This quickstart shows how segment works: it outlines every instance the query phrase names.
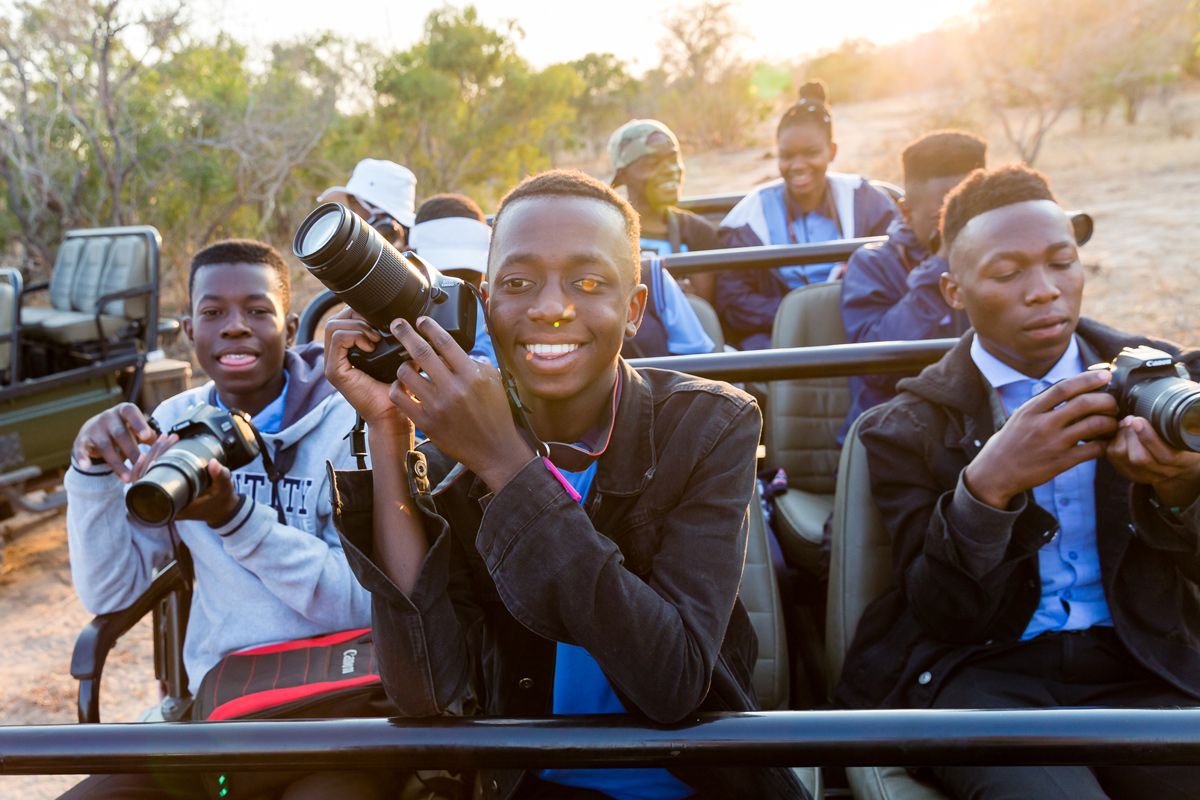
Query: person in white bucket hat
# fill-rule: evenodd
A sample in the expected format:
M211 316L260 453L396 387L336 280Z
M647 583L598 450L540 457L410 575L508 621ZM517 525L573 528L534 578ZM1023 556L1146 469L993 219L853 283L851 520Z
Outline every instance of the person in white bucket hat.
M375 159L363 159L355 167L345 186L330 187L317 198L319 202L340 202L364 219L400 250L407 249L409 233L415 222L415 199L416 177L410 169L391 161Z
M410 232L409 247L443 274L463 280L480 288L486 275L488 251L490 245L491 229L482 210L475 201L464 194L437 194L424 201L415 216L415 224ZM496 366L494 348L484 322L484 310L482 306L478 309L475 344L468 355L476 360Z

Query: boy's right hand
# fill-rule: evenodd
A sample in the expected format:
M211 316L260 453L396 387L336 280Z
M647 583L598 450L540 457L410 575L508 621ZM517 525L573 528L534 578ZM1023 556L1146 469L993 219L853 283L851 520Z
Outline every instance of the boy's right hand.
M1006 509L1013 498L1050 480L1078 464L1103 456L1106 441L1117 431L1117 405L1114 398L1101 390L1112 377L1109 371L1088 371L1059 382L1019 407L996 434L989 439L975 459L967 466L963 476L966 486L977 499L995 508Z
M393 427L401 431L412 424L389 399L390 385L376 380L366 373L351 366L348 359L349 350L354 347L371 352L383 336L348 306L329 319L325 327L325 373L328 380L346 399L368 425L378 429Z
M99 460L105 462L122 481L127 483L134 479L134 468L126 464L137 465L141 456L140 444L153 445L160 437L151 427L142 411L132 403L124 402L89 419L82 427L72 447L72 458L79 467L86 469Z

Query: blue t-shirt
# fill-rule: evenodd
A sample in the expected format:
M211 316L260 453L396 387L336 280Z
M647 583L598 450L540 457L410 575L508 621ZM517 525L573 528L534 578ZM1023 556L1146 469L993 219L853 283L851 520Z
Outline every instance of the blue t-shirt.
M627 712L597 662L583 647L559 642L556 649L553 696L553 711L554 715L619 714ZM552 769L539 771L538 776L544 781L597 791L619 800L678 800L694 795L693 790L665 769L645 768L608 769ZM560 472L585 502L595 477L598 462L593 462L588 469L578 472Z

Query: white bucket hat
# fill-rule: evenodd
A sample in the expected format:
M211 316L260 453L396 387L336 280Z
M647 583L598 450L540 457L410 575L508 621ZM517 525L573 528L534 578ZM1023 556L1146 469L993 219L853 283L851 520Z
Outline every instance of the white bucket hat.
M408 245L430 264L440 271L467 269L486 275L491 228L485 223L468 217L450 217L427 220L412 226Z
M351 195L366 205L373 206L385 212L406 228L412 228L415 220L415 196L416 176L407 168L389 160L363 159L355 167L349 180L345 186L332 187L323 192L320 199L333 192L342 192Z

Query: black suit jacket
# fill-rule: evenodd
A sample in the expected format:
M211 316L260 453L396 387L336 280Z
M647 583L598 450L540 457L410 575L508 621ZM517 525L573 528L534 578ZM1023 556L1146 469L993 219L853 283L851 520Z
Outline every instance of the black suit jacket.
M1057 520L1028 494L1008 512L970 503L960 475L995 430L990 390L968 353L974 332L968 332L946 356L914 378L899 383L901 395L874 413L863 425L861 436L868 452L873 496L890 532L896 585L867 608L855 634L835 697L849 707L929 707L946 675L975 655L1018 642L1038 604L1041 593L1037 551L1057 533ZM1200 699L1200 501L1176 519L1152 506L1150 487L1130 485L1103 459L1097 462L1095 491L1098 547L1104 587L1117 635L1138 661L1173 686ZM1178 356L1196 376L1200 368L1200 352L1182 353L1174 344L1129 336L1089 320L1081 320L1077 332L1086 348L1108 361L1125 346L1148 344ZM971 543L999 526L1010 526L1009 544L1000 564L979 577L968 566Z

